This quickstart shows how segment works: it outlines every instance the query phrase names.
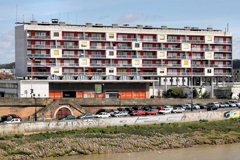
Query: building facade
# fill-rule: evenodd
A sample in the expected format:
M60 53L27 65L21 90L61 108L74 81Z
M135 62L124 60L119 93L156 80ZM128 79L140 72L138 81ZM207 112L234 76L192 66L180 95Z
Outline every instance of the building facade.
M114 24L110 26L105 26L101 24L72 25L54 21L53 23L45 22L39 23L35 21L27 23L20 23L15 27L16 63L16 76L38 79L59 80L112 80L113 82L119 80L149 80L158 81L153 84L156 88L163 85L190 86L192 83L194 86L211 85L213 82L224 81L232 75L232 38L231 33L218 30L213 30L212 28L202 29L186 27L184 28L168 28L164 26L157 28L150 26L145 26L139 25L135 27L131 27L127 25L121 26Z

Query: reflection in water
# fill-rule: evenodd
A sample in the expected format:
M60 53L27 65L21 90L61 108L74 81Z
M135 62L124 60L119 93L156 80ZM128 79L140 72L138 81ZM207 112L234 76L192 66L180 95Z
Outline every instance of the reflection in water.
M218 145L214 146L204 145L191 148L187 148L167 150L156 151L144 152L125 153L109 154L93 155L81 156L72 156L59 158L51 158L47 160L103 160L155 160L162 160L160 159L167 160L239 160L240 158L240 144L231 144L229 145Z

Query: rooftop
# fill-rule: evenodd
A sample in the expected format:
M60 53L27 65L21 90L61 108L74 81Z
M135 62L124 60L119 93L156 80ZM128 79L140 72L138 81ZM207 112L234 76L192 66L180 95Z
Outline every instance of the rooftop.
M85 27L102 28L125 28L138 29L155 30L174 30L191 31L205 31L218 32L222 32L222 30L216 30L210 27L209 27L205 29L200 29L197 27L193 27L175 28L168 28L167 26L155 27L148 25L142 26L144 25L129 26L129 24L125 24L121 26L117 24L108 25L98 24L86 23L85 25L81 24L66 24L65 22L61 22L57 20L59 19L52 19L52 21L51 22L47 21L41 22L34 21L26 22L16 22L17 26L18 24L27 25L33 25L50 26L48 25L55 26L70 26Z

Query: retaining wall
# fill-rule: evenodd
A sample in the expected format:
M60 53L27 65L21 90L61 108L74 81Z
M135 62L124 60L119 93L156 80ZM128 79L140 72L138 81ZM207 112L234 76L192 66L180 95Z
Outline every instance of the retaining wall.
M197 112L189 113L173 114L153 116L128 117L114 118L87 119L79 120L54 121L44 122L29 122L13 124L0 124L0 136L10 135L15 134L29 134L33 133L50 131L67 130L79 129L83 128L96 127L115 126L126 125L151 124L158 123L184 122L193 121L198 121L201 119L206 119L210 121L213 120L221 120L231 118L240 118L240 110L234 110L230 111L221 111Z

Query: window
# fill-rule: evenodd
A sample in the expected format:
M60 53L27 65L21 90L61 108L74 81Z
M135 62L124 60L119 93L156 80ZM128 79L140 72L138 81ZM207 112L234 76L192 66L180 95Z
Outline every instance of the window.
M160 40L165 40L165 36L164 35L160 35Z
M164 69L162 69L164 68L160 69L160 74L163 74L164 73Z
M165 55L165 53L164 52L160 52L159 55L160 57L164 57Z
M31 32L27 32L27 37L31 37L32 35L32 33Z
M211 69L207 69L207 73L212 73L212 70Z
M189 49L189 45L188 44L184 44L184 48L183 46L184 49Z
M171 40L177 40L177 36L168 36L168 39Z
M153 64L153 62L151 61L143 61L144 64Z
M140 60L135 60L135 64L134 62L135 65L140 65Z
M109 38L114 38L114 34L112 32L110 35L109 33Z
M109 56L114 56L114 51L109 51Z
M59 73L59 68L54 68L54 73Z
M82 60L82 65L86 65L87 64L87 60L85 59Z
M201 37L192 37L192 40L195 41L200 41L201 39Z
M54 50L54 55L59 55L59 50Z
M212 53L210 52L207 53L207 58L212 58Z
M109 73L114 73L114 69L109 69Z
M54 37L59 37L59 32L54 32Z
M184 64L185 66L189 64L189 62L188 61L184 61Z
M212 37L210 36L208 36L207 39L208 42L212 41Z
M139 48L140 46L140 44L139 43L135 43L135 48Z
M87 42L82 42L81 45L81 47L87 47Z
M153 46L153 44L144 44L143 43L144 47L148 48L152 48Z

